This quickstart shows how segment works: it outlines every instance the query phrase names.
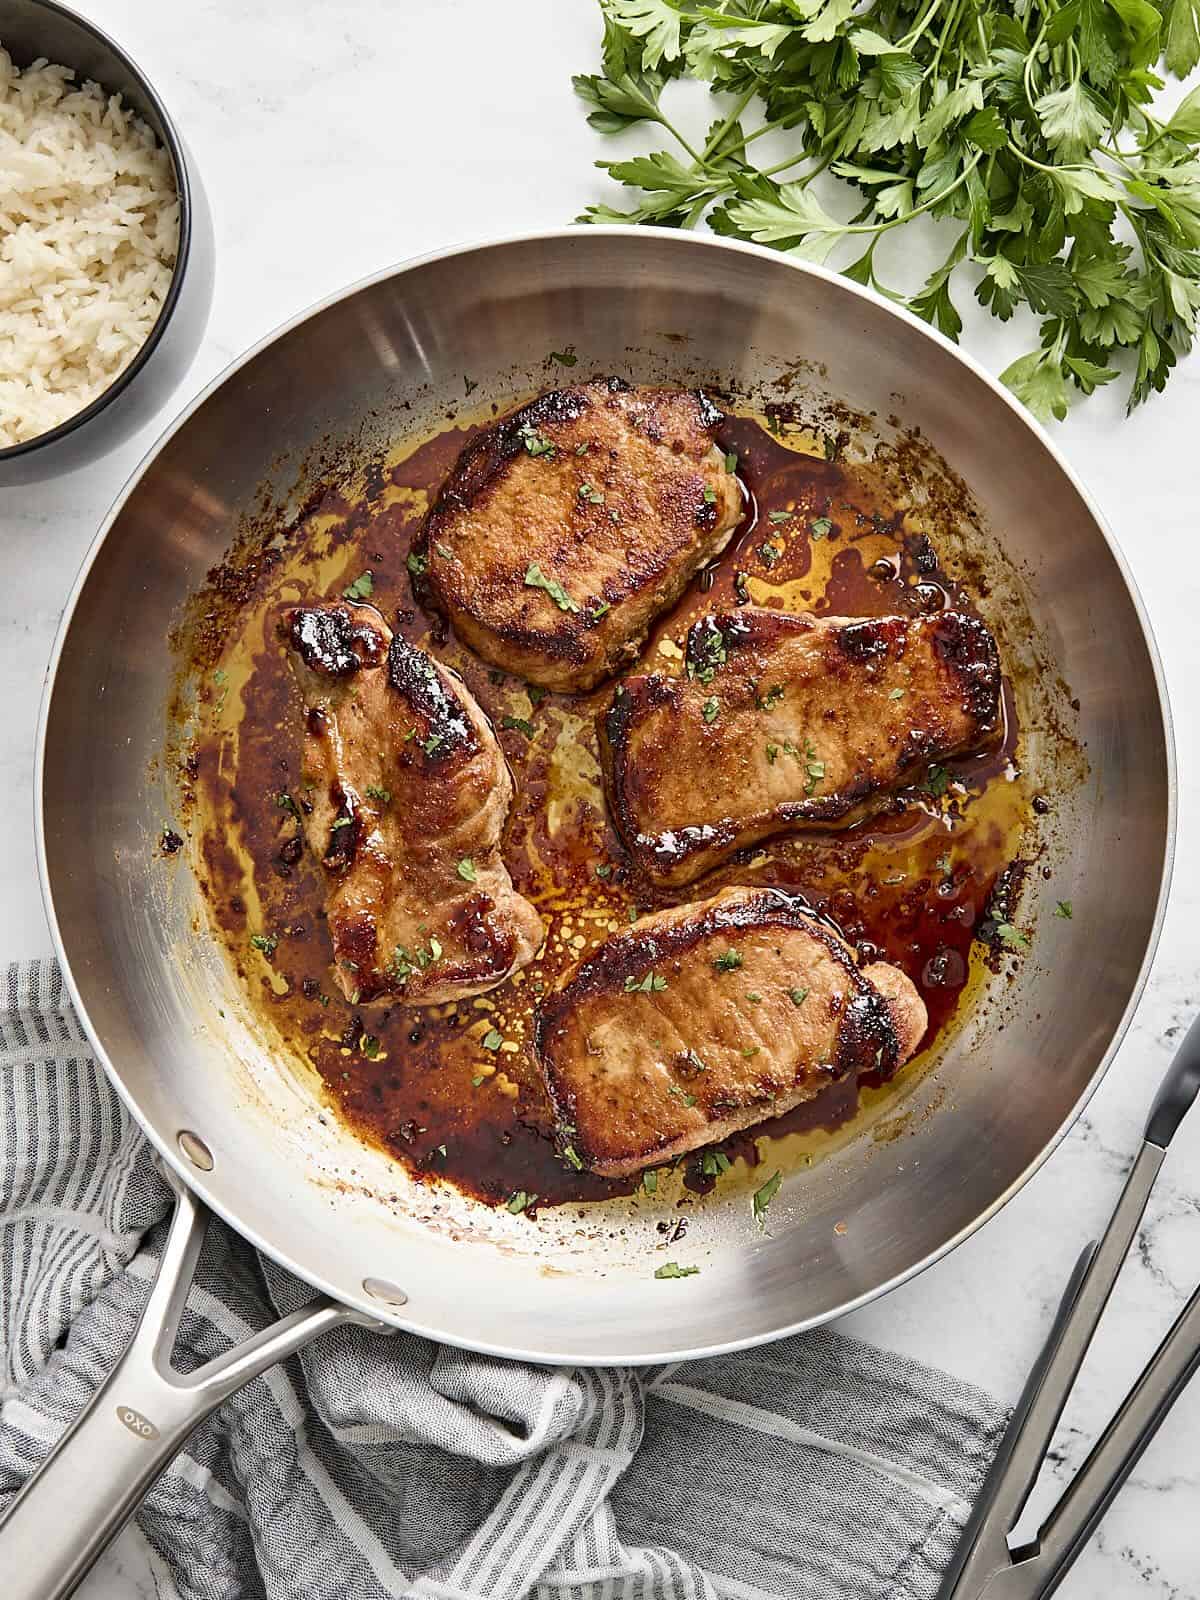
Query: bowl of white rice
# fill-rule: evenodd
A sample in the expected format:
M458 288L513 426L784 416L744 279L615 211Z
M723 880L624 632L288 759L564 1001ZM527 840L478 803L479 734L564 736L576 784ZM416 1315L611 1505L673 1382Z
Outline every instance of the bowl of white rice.
M96 458L125 439L163 407L196 355L212 301L212 222L194 167L159 95L125 51L90 22L52 0L0 0L0 486L49 478Z

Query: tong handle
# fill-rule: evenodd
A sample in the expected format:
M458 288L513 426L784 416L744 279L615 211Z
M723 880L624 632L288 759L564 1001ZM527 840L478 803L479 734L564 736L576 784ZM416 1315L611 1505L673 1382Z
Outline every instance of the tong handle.
M1192 1297L1040 1531L1037 1542L1042 1582L1038 1596L1050 1596L1089 1538L1178 1397L1200 1365L1200 1289Z
M1200 1091L1200 1016L1191 1024L1160 1085L1150 1112L1144 1136L1147 1141L1165 1150Z
M940 1600L1007 1600L1042 1600L1054 1590L1103 1515L1181 1391L1200 1364L1200 1291L1193 1297L1031 1544L1011 1553L1007 1537L1028 1500L1068 1398L1144 1214L1149 1195L1172 1138L1200 1092L1200 1016L1191 1024L1160 1085L1147 1120L1143 1142L1101 1241L1084 1252L1070 1281L1044 1349L1024 1389L939 1591Z

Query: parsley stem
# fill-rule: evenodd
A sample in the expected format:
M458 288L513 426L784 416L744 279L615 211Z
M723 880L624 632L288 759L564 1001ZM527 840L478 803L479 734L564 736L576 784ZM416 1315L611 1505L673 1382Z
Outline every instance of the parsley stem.
M897 42L895 47L897 51L910 51L923 35L941 6L943 0L931 0L931 3L910 32Z
M879 235L909 221L914 217L930 209L958 189L983 158L983 151L979 149L954 181L920 205L907 212L879 223L852 223L840 226L836 230L839 235L863 234L870 233Z
M706 143L701 160L706 163L711 155L720 149L721 144L729 130L738 120L758 91L757 82L748 89L730 113L720 125L716 132Z

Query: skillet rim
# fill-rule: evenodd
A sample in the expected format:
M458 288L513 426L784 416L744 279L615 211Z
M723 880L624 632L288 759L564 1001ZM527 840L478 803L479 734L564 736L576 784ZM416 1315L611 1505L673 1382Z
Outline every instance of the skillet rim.
M768 1344L833 1322L876 1301L940 1261L1000 1212L1057 1151L1104 1079L1129 1028L1148 981L1161 936L1173 874L1178 830L1178 770L1173 718L1160 653L1142 596L1122 551L1098 504L1043 426L974 357L913 314L827 267L794 259L761 245L664 228L592 225L528 231L457 243L401 260L322 297L272 329L230 362L183 407L149 447L117 494L84 557L65 604L48 661L38 718L33 791L36 857L43 904L64 983L100 1066L159 1157L200 1200L248 1243L334 1301L407 1332L481 1354L544 1365L579 1365L581 1357L572 1350L532 1352L524 1347L457 1337L418 1317L407 1317L363 1292L350 1296L241 1223L233 1206L225 1204L204 1175L188 1164L176 1147L152 1130L91 1023L71 969L54 905L46 843L43 797L47 735L59 668L78 602L110 531L155 458L217 390L277 340L334 305L376 285L446 259L516 245L545 244L596 237L670 240L673 248L730 251L790 267L885 312L950 355L1008 407L1073 488L1104 541L1131 602L1147 654L1157 692L1166 767L1166 807L1162 861L1152 923L1130 996L1097 1066L1072 1107L1032 1161L976 1217L924 1257L833 1310L709 1345L676 1346L631 1358L618 1353L586 1356L587 1366L649 1365L707 1358Z

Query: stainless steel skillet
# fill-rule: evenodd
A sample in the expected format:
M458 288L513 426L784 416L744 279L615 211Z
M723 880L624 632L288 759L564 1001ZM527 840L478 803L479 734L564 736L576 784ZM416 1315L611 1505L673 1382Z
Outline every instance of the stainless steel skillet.
M131 1386L110 1389L85 1423L89 1452L125 1472L124 1515L150 1472L238 1379L346 1313L378 1319L469 1347L538 1361L645 1362L699 1355L777 1337L839 1315L922 1268L992 1214L1052 1149L1099 1080L1140 992L1162 913L1174 826L1173 757L1162 677L1136 593L1097 512L1049 442L998 386L936 333L844 280L760 250L664 231L572 230L451 252L386 273L303 316L233 367L166 435L110 515L74 591L52 663L39 758L39 853L49 915L73 995L105 1070L189 1194L182 1205L170 1262L186 1281L195 1197L345 1310L323 1307L199 1390L146 1377L169 1342L149 1323ZM209 937L188 871L165 872L152 855L172 801L163 762L169 621L225 551L264 488L302 498L301 462L321 440L373 442L437 418L471 380L485 399L554 381L545 354L576 346L585 370L719 383L838 401L857 415L858 446L887 459L901 433L918 429L970 489L979 510L959 532L988 572L988 615L1031 687L1025 756L1053 797L1057 826L1021 910L1038 931L1016 984L994 983L933 1065L904 1082L904 1138L874 1139L869 1128L784 1186L764 1235L741 1200L701 1207L687 1243L699 1276L666 1283L653 1279L653 1217L510 1218L407 1182L391 1164L318 1119L305 1083L287 1073ZM70 1553L29 1538L30 1596L63 1593L94 1554L113 1486L60 1464L57 1504L71 1504ZM1049 723L1072 718L1087 762L1066 773ZM158 1304L168 1326L185 1292L163 1285ZM1052 917L1054 899L1072 900L1073 919Z

